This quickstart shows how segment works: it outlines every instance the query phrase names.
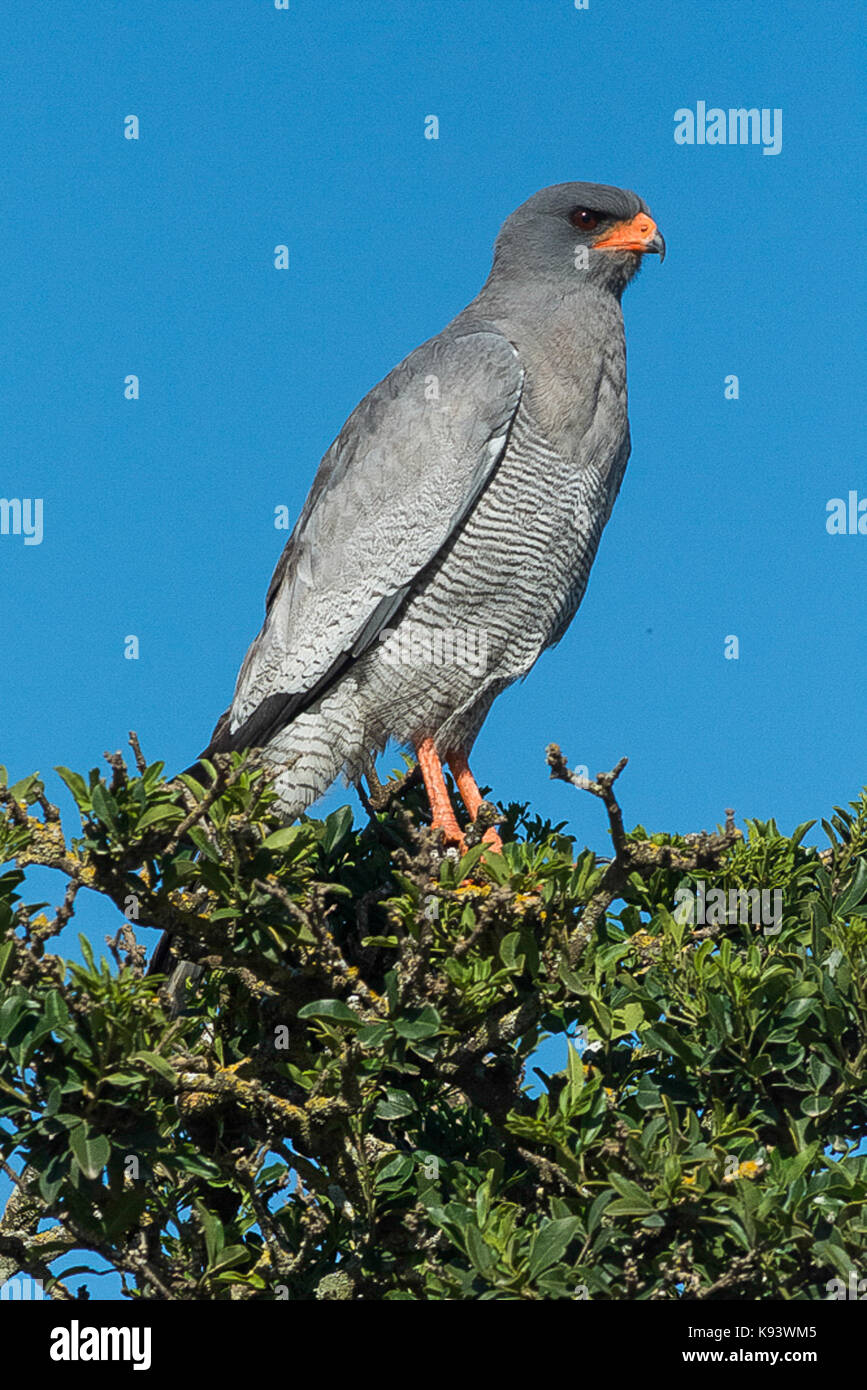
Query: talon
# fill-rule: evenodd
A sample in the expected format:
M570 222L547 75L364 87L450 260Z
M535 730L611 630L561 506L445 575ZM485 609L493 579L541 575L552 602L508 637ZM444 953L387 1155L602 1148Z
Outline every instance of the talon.
M446 845L455 845L463 856L467 849L465 837L457 821L446 788L442 764L432 738L425 738L419 742L416 749L418 760L432 812L432 829L441 829ZM463 753L455 753L447 759L465 806L474 822L477 818L483 799ZM494 827L484 830L482 841L493 853L502 853L503 842Z
M466 848L464 836L455 816L446 788L441 762L431 738L425 738L418 745L416 751L432 814L431 830L442 830L445 845L455 845L463 855Z
M455 819L453 827L435 819L431 823L431 830L441 830L443 834L443 841L445 849L456 847L461 857L467 852L466 840Z
M455 754L449 758L449 764L463 801L473 820L477 819L480 807L484 804L494 815L494 810L489 803L485 803L469 767L465 754ZM489 827L482 836L482 841L490 847L493 853L502 853L503 843L495 828Z

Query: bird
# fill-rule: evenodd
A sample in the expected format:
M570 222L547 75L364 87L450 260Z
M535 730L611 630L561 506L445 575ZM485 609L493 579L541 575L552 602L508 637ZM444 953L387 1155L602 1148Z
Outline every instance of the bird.
M483 800L467 759L496 695L528 674L543 651L560 641L581 603L601 536L621 485L630 451L622 293L648 253L665 259L665 242L643 199L631 191L584 181L542 188L507 217L495 241L492 269L480 292L443 330L413 351L362 399L326 453L267 589L265 622L243 659L233 696L200 757L257 748L277 794L277 810L287 821L298 818L341 774L358 785L390 739L414 749L431 807L431 829L442 833L444 846L466 847L442 771L448 765L468 815L475 821ZM202 967L176 958L170 933L163 933L148 973L168 972L172 1016L181 1011L186 983L199 979ZM492 826L483 833L489 853L503 848Z
M665 242L643 199L629 190L587 182L566 182L539 190L507 217L496 239L491 272L476 297L437 334L415 349L361 400L327 451L268 587L264 624L243 659L232 700L200 757L257 748L277 794L277 810L289 820L299 817L341 775L357 784L390 739L415 751L433 819L447 846L466 843L444 780L448 765L468 815L475 820L482 798L467 759L496 695L527 674L543 652L561 639L582 600L595 554L623 478L630 449L622 294L647 254L665 256ZM491 828L485 837L494 849L500 840Z

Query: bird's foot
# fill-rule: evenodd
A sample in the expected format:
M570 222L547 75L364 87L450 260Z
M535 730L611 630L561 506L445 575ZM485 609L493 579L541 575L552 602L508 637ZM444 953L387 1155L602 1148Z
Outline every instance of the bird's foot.
M493 852L501 854L503 846L495 827L503 817L497 807L482 798L463 755L456 755L450 759L450 765L466 808L473 821L465 836L458 823L446 789L441 762L431 738L420 741L417 747L418 760L427 792L432 814L431 830L441 830L446 847L455 847L461 855L481 841Z
M442 835L444 849L456 848L460 856L466 853L467 847L466 838L453 814L447 816L442 814L434 816L430 827L431 831L439 831Z

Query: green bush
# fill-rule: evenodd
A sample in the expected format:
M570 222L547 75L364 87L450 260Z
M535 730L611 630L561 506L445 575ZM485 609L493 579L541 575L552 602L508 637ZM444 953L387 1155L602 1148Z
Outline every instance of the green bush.
M588 786L608 806L614 858L604 861L519 805L507 809L502 857L475 845L458 861L423 826L427 803L410 775L379 794L371 823L353 830L351 810L283 827L261 769L235 755L208 769L207 787L188 776L166 783L161 763L146 766L135 742L136 772L113 754L110 780L60 771L81 812L82 835L68 840L37 776L0 792L0 1158L16 1185L0 1225L0 1280L23 1271L60 1299L70 1295L51 1265L70 1250L105 1257L135 1299L826 1299L864 1267L867 1158L858 1152L865 1130L867 927L867 797L824 823L831 847L821 853L768 822L748 821L745 839L730 819L713 835L625 833L612 787L619 768ZM105 895L119 911L110 965L81 938L84 965L51 953L88 891ZM204 967L178 1018L144 960L156 938L146 927L171 931L177 954ZM65 899L52 918L21 899L34 866L56 868L66 879ZM559 1039L564 1068L550 1075L534 1063L543 1040ZM780 895L774 920L755 921L755 889ZM576 780L552 747L553 775Z

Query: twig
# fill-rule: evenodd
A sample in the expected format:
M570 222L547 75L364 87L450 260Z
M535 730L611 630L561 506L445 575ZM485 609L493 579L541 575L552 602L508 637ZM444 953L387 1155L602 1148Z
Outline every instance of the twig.
M598 773L595 780L587 780L570 770L565 757L557 744L551 743L546 750L546 760L551 768L551 778L566 781L579 788L589 792L603 801L608 814L615 854L619 853L626 846L626 841L621 810L612 790L614 784L628 763L628 758L622 757L611 771Z
M133 752L138 772L142 774L146 771L148 764L142 752L136 731L130 731L128 740Z

